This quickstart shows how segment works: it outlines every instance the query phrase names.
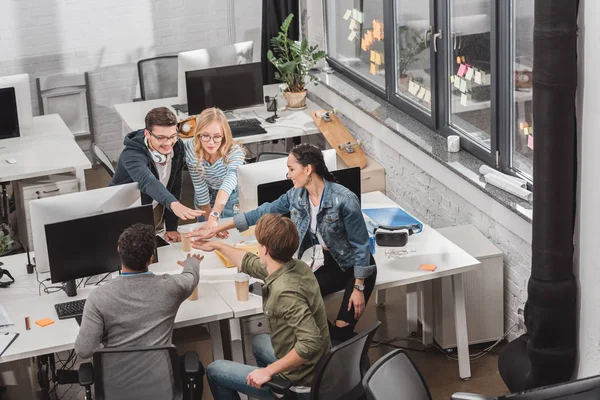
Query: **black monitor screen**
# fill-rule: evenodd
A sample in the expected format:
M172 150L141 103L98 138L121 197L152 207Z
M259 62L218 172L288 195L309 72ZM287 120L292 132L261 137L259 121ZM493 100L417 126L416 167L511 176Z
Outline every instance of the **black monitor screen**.
M149 224L154 227L153 210L151 205L146 205L123 210L45 225L51 279L53 283L83 278L104 273L114 272L120 270L121 262L117 250L118 238L125 229L137 223Z
M0 88L0 139L12 138L20 136L15 90L12 86L8 88Z
M267 202L272 202L278 199L283 194L293 187L293 184L291 180L284 180L261 184L257 188L257 200L259 206ZM361 186L360 167L354 167L335 171L332 171L332 175L336 178L337 183L347 188L355 194L358 198L359 204L361 200Z
M197 114L209 107L217 107L223 110L230 110L248 107L263 103L263 90L261 62L191 71L186 71L186 86L189 115Z

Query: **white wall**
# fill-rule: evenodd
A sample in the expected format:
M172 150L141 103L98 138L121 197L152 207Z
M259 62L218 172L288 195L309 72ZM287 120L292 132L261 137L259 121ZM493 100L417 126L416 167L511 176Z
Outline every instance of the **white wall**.
M583 0L580 4L579 49L579 70L578 115L579 132L578 143L580 156L576 229L575 240L575 269L580 286L579 333L579 352L578 377L584 377L600 373L600 313L597 308L600 303L600 231L600 160L598 153L600 146L600 136L597 131L600 124L600 81L597 77L600 54L597 47L600 40L600 27L595 19L600 13L600 2L593 0Z
M122 149L121 124L112 107L115 103L129 102L135 97L138 84L136 64L142 58L246 40L255 40L255 53L260 54L261 0L84 0L0 0L0 76L28 72L31 77L32 104L34 115L38 115L38 103L35 85L35 77L64 72L89 72L96 142L115 160ZM88 149L85 141L81 147Z

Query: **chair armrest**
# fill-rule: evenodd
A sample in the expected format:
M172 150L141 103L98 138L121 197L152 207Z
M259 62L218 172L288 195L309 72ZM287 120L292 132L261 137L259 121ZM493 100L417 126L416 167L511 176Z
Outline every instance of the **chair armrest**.
M141 98L136 98L132 99L132 102L138 102L145 101Z
M278 375L276 375L271 378L272 379L263 385L270 388L274 393L281 394L285 394L289 389L292 385L290 381Z
M455 393L451 396L451 400L494 400L495 398L490 397L477 394L468 393L460 392L456 392L458 393Z
M186 374L196 374L199 372L200 368L200 363L199 358L197 352L193 351L189 351L184 354L184 369Z
M84 363L80 365L78 372L78 376L79 384L82 386L91 386L94 382L94 373L92 364L88 362L89 363Z

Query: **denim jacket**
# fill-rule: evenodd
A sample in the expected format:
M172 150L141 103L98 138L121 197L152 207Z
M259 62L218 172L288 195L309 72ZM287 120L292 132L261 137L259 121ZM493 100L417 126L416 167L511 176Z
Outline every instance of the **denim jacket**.
M375 271L376 265L370 265L370 247L368 233L359 202L355 194L343 186L326 180L325 184L321 207L317 215L317 230L321 235L325 244L333 258L344 271L350 268L354 268L354 277L360 279L365 279ZM310 212L309 195L305 188L297 189L293 188L271 203L264 203L256 209L245 213L234 215L234 222L237 229L243 231L256 224L261 216L268 213L282 214L290 212L292 220L297 227L300 239L298 254L303 254L307 247L303 245L304 239L310 227Z

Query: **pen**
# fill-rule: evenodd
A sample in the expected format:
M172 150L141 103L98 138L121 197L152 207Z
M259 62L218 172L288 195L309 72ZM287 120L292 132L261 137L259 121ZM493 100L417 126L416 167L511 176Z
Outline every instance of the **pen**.
M26 330L30 330L30 326L29 317L25 317L25 324Z

